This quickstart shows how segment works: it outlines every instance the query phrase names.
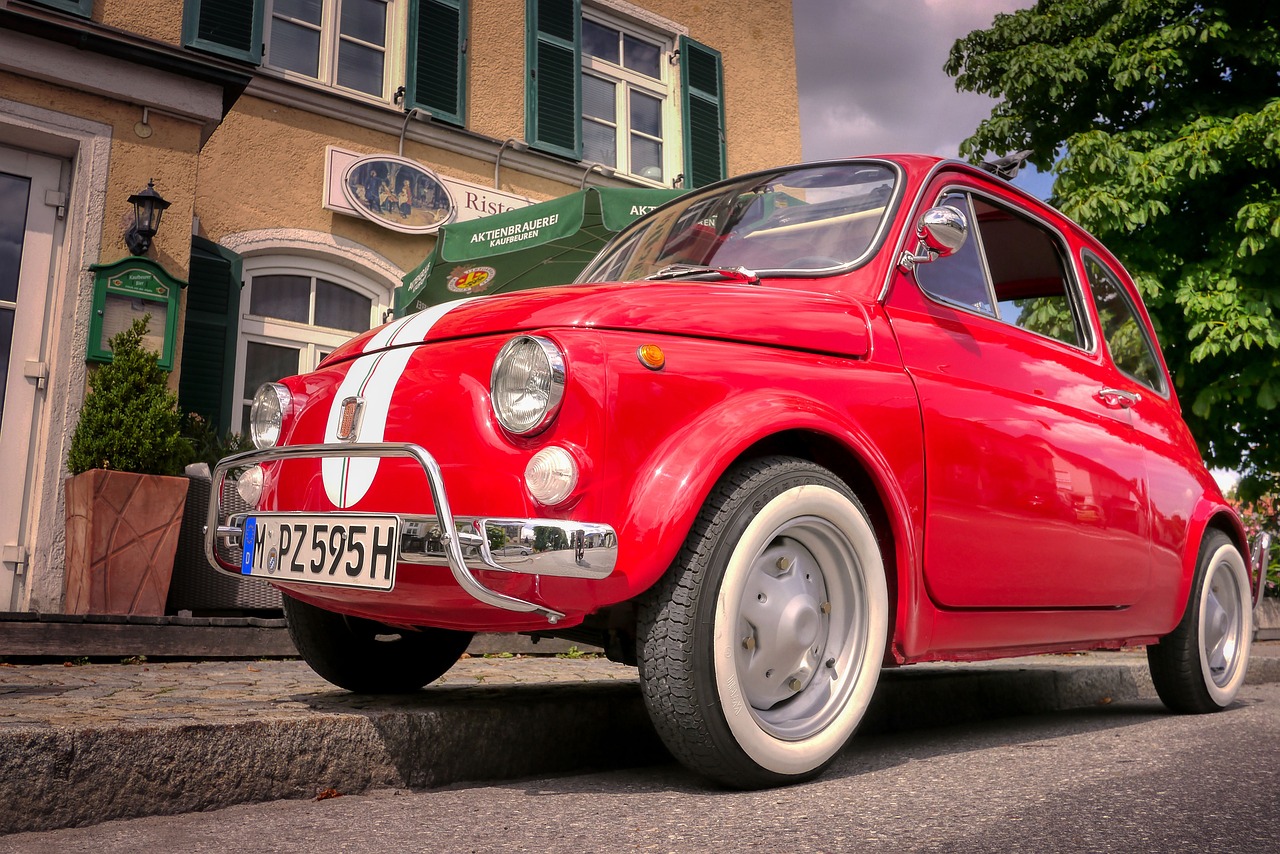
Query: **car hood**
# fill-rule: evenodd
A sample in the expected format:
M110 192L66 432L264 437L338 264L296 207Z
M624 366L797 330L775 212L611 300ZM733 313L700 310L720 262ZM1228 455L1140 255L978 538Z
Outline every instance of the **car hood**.
M598 285L574 285L471 298L436 305L356 337L333 352L327 363L391 348L470 337L571 327L684 335L860 358L870 354L870 324L864 307L848 297L748 284L646 282Z

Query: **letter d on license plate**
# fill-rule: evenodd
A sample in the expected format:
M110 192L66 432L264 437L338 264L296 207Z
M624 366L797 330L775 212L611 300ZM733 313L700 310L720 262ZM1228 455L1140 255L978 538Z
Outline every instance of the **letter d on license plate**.
M241 574L285 582L298 582L386 590L393 589L399 542L399 521L397 516L371 516L271 514L250 517L245 521Z

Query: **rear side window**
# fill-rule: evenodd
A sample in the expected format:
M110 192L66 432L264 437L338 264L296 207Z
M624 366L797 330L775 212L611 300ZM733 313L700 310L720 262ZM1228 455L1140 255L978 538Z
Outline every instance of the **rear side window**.
M979 195L950 191L938 201L962 211L970 225L969 238L956 255L917 267L916 276L922 288L937 299L988 315L1028 331L1086 350L1090 342L1081 308L1072 285L1061 240L1045 226Z
M1114 274L1097 257L1087 254L1083 257L1085 269L1107 347L1116 366L1129 377L1163 395L1166 391L1166 385L1155 350L1155 346L1130 299Z

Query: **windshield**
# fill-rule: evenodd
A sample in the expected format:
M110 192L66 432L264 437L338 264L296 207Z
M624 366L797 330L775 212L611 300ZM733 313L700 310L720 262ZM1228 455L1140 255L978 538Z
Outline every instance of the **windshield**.
M708 268L731 270L742 268L756 274L809 276L845 268L864 259L883 227L897 173L886 164L847 162L793 168L765 174L757 174L677 199L619 234L576 279L581 283L643 279L661 272L668 278L687 266L691 273Z

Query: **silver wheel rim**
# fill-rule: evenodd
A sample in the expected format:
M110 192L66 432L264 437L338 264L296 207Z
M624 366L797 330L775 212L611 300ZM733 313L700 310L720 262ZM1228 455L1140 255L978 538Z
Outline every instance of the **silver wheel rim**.
M1244 609L1245 596L1238 576L1229 560L1216 555L1217 559L1211 563L1202 598L1200 627L1201 659L1206 677L1220 689L1226 689L1236 678L1243 656L1246 616Z
M742 593L730 615L735 633L734 665L738 684L759 729L780 740L801 741L825 730L842 711L857 684L868 641L868 603L861 566L855 546L841 529L822 517L807 516L791 519L774 531L763 550L752 561Z

